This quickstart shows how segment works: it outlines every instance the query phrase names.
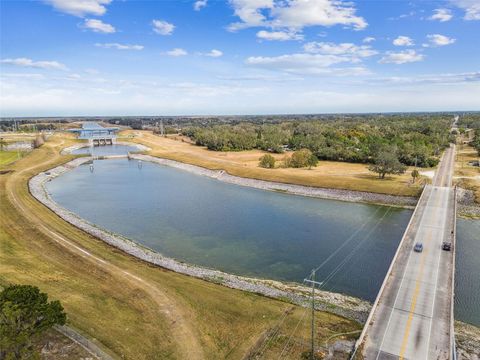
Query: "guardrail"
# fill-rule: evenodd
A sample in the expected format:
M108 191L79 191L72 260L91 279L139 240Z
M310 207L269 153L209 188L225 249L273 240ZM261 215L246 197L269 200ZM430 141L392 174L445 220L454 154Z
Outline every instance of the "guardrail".
M76 330L68 326L55 326L56 330L76 343L86 350L89 353L98 359L105 360L114 360L114 358L108 354L92 341L84 336Z

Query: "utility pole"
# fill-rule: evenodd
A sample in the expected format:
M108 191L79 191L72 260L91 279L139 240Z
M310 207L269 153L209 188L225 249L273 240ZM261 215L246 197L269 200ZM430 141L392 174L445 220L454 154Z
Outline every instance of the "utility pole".
M311 318L311 359L314 360L315 358L315 325L315 297L315 285L317 285L321 286L323 282L319 282L315 281L315 275L316 271L314 268L311 273L310 279L304 279L305 282L310 283L311 283L312 287L312 306L311 313L312 311Z
M311 334L311 348L312 360L314 360L314 344L315 330L314 332L315 326L314 320L315 310L315 301L314 297L315 293L315 270L312 270L312 275L311 273L312 281L312 305Z

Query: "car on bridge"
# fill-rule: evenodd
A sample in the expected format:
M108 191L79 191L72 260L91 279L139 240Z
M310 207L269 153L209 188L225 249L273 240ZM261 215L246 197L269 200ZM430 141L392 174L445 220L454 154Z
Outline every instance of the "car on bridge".
M446 251L451 251L452 244L449 242L443 242L442 245L442 249Z
M418 243L415 244L414 249L415 252L422 252L423 250L423 244L418 242Z

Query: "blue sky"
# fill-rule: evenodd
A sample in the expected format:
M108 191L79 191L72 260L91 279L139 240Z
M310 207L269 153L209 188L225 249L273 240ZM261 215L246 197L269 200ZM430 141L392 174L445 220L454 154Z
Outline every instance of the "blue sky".
M405 1L401 0L241 0L159 1L79 0L0 1L0 116L121 115L181 115L415 111L480 110L480 0Z

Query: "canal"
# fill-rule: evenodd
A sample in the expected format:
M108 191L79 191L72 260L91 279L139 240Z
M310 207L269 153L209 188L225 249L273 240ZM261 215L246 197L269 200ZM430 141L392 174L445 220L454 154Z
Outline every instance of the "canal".
M241 275L296 282L301 282L313 268L320 267L317 276L326 290L347 293L373 302L411 215L411 210L310 198L248 188L224 183L177 169L144 162L140 167L137 161L119 159L95 161L93 173L88 166L80 166L47 183L47 189L57 203L99 226L125 236L167 256L183 261ZM460 320L480 325L479 284L478 280L480 247L478 236L478 222L461 220L458 225L456 313ZM112 154L112 147L94 148L96 156ZM130 151L130 148L117 145L116 153Z

